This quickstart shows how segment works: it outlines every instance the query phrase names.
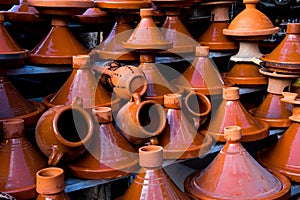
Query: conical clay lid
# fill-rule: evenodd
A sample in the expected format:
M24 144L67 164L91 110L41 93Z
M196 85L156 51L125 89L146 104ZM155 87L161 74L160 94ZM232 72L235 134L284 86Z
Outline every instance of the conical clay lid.
M225 138L227 142L219 153L209 166L188 176L184 183L185 190L195 198L204 199L239 199L243 200L248 199L286 199L289 197L291 184L287 178L279 173L275 172L271 173L261 166L247 151L240 143L241 135L241 128L238 126L229 126L224 129Z

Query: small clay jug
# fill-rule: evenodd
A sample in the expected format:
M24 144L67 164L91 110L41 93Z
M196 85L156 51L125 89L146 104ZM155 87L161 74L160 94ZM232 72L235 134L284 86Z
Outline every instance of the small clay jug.
M36 190L39 194L36 199L39 200L71 200L68 196L64 191L65 185L64 174L64 170L60 168L54 167L50 167L39 170L36 174Z
M55 106L47 110L40 118L36 126L35 135L37 144L40 149L45 155L49 157L48 164L52 166L57 165L61 160L66 162L77 158L83 154L85 150L85 145L88 145L93 132L94 127L92 118L88 112L82 108L82 102L80 98L74 98L74 99L71 105L61 105Z
M124 105L119 111L116 116L116 124L122 133L131 143L136 144L143 144L149 142L149 138L155 137L161 134L166 124L166 114L164 108L160 104L153 100L148 100L142 101L141 97L138 93L134 93L129 101L129 102Z
M161 146L153 145L145 146L139 149L139 161L141 168L139 172L132 183L129 188L124 195L122 199L125 200L150 200L154 199L183 200L189 200L188 196L177 187L162 167L163 161L163 149Z
M25 135L24 120L15 118L14 119L3 120L3 138L0 145L0 156L1 160L0 165L0 191L7 193L13 196L18 199L27 199L34 198L38 195L35 190L35 173L42 168L47 167L47 161L41 152L34 148L34 146L26 139Z

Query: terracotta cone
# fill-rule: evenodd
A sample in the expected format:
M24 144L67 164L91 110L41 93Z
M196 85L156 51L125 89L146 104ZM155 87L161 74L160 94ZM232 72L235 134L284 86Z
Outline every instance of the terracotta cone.
M83 98L83 108L87 108L91 109L94 106L109 106L109 107L113 104L117 103L118 99L112 100L110 95L99 83L90 69L90 57L87 55L79 55L73 57L73 70L71 74L64 84L60 89L54 96L52 95L47 96L43 101L47 107L51 107L55 105L71 105L72 101L75 96Z
M3 138L0 145L0 154L1 158L0 167L0 190L13 196L17 199L29 199L34 198L38 195L35 190L35 173L42 168L47 167L47 162L45 157L43 157L42 153L37 149L26 139L25 135L24 120L20 119L10 119L8 120L4 120L3 125Z
M73 176L86 179L100 179L115 178L127 175L127 174L135 172L138 168L138 156L137 151L116 129L113 124L113 119L112 115L111 108L107 107L94 107L93 110L97 123L91 146L85 154L77 161L68 165L69 168Z
M184 183L185 189L192 197L199 199L276 199L287 199L290 195L291 184L286 177L277 172L271 172L271 173L264 168L254 159L240 143L241 135L241 128L238 126L227 126L224 131L226 139L226 143L220 152L212 162L205 169L197 171L187 177Z
M266 55L262 55L261 58L265 63L265 67L271 69L269 70L287 73L294 73L299 74L300 72L300 63L299 56L300 58L300 53L298 50L300 47L300 23L288 23L287 26L286 34L282 41L280 43L270 54Z
M140 165L142 167L136 176L132 183L128 189L125 193L123 197L124 200L138 200L146 198L149 199L156 199L185 200L189 199L187 195L178 188L162 167L163 161L163 148L159 146L153 145L148 146L140 147L139 151Z
M92 7L94 8L89 8L81 15L76 15L75 18L79 23L89 25L95 24L110 23L112 22L112 19L108 12L98 9L100 8Z
M285 175L291 180L295 182L300 182L300 169L299 171L300 162L298 154L298 147L300 143L300 139L299 135L300 131L299 108L299 100L295 99L297 95L296 93L290 100L285 96L282 100L289 103L294 104L293 113L291 117L290 115L290 120L292 120L292 123L286 131L282 135L276 143L271 146L264 149L257 154L257 159L261 164L269 169L275 170L280 172Z
M241 128L242 137L241 141L244 142L256 141L265 138L269 135L269 124L266 122L262 122L257 120L253 117L248 112L239 101L239 87L225 87L223 90L223 100L215 112L207 126L203 128L202 132L210 134L218 141L222 142L226 141L224 137L224 129L226 126L233 125L240 126Z

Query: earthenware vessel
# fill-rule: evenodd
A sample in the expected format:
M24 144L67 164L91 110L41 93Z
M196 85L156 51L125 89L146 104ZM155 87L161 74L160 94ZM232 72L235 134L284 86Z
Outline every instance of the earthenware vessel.
M82 98L83 102L83 108L91 110L95 106L107 106L116 108L120 100L118 97L112 98L110 93L106 91L104 87L100 84L93 73L90 68L90 55L78 55L73 57L73 68L72 72L69 77L63 85L56 94L52 94L47 96L43 99L43 103L49 108L50 108L56 105L71 105L73 97L78 97Z
M248 112L243 106L239 100L239 87L223 87L223 100L209 122L207 126L203 127L202 133L211 134L217 141L224 142L226 141L224 137L224 129L226 126L233 125L240 126L241 128L242 137L241 141L244 142L256 141L265 138L269 135L269 125L267 122L259 121L253 117Z
M150 145L139 148L139 163L141 168L132 183L128 189L125 193L122 199L127 200L157 199L168 199L173 200L178 199L185 200L189 199L187 195L178 188L162 167L163 161L163 149L161 146L153 145Z
M86 153L78 160L68 165L69 170L73 176L86 179L101 179L116 178L124 176L134 172L138 169L138 152L123 136L115 127L113 123L113 116L110 107L96 107L92 109L96 121L95 126L95 131L92 137L92 143L90 147Z
M195 199L288 199L290 195L291 183L285 176L277 172L272 171L268 171L259 164L247 151L240 143L242 137L241 132L241 127L237 126L226 126L224 129L224 134L226 141L226 143L214 160L204 169L196 171L187 177L184 183L185 191L191 195ZM229 182L232 184L227 184Z
M0 163L0 190L13 196L17 199L27 199L34 198L38 195L35 190L36 187L35 182L35 173L42 168L47 167L47 160L39 150L37 149L26 139L25 134L24 120L15 118L16 119L9 119L3 121L3 139L1 140L0 149L1 162Z
M209 135L203 135L202 133L198 133L198 127L194 127L193 121L189 121L184 110L182 109L183 105L182 95L178 94L165 94L164 97L164 106L166 110L167 118L167 123L165 127L163 132L158 136L159 145L163 147L164 159L183 159L194 158L202 156L206 154L210 149L212 145L212 137Z
M119 128L121 132L131 143L136 144L142 144L149 142L149 138L156 137L161 134L166 124L166 114L164 109L158 102L151 100L142 100L140 95L138 93L134 93L128 103L121 107L115 118L117 127Z
M94 126L92 118L90 114L86 110L82 108L82 100L78 97L73 99L72 105L58 105L48 109L40 118L36 126L35 132L35 136L37 144L40 149L48 158L48 164L52 166L56 165L60 162L67 162L75 159L82 155L85 151L86 147L89 143L94 130Z
M264 61L264 66L270 70L272 71L276 71L285 73L290 74L290 73L295 74L299 74L300 72L300 63L299 58L300 54L298 50L300 47L300 23L288 23L287 25L286 34L282 41L280 43L271 53L267 55L263 55L259 58Z
M287 88L291 88L291 83L294 78L298 77L297 75L289 74L285 74L275 73L270 71L266 69L260 69L259 72L268 77L268 86L267 90L268 94L267 95L259 106L252 115L255 118L259 120L264 121L269 123L270 127L277 128L286 128L290 126L292 122L288 119L292 114L292 105L288 103L281 101L282 95L281 93Z
M282 135L277 142L273 144L273 145L262 150L257 153L257 159L261 164L269 169L278 171L287 176L291 180L295 182L300 182L300 169L299 171L300 162L298 154L298 147L300 143L299 133L300 129L299 110L300 101L295 97L297 97L297 93L284 92L283 95L282 101L293 104L294 108L293 109L293 114L288 118L293 122L288 128Z
M38 171L36 174L36 189L39 195L38 195L36 199L39 200L71 200L68 196L64 191L65 186L64 171L63 169L55 167L48 167Z

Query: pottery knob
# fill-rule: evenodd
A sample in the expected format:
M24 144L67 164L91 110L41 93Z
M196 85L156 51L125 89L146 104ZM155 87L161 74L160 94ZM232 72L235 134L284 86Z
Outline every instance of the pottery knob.
M239 141L241 138L242 137L241 132L241 127L237 126L228 126L224 128L224 137L226 140L227 141Z
M181 94L165 94L164 97L164 107L167 108L175 109L179 109L181 108L182 96Z
M24 121L23 119L8 119L3 121L3 138L16 138L24 136L25 132Z
M63 191L65 187L64 174L64 173L63 169L55 167L50 167L39 170L36 174L36 191L40 194L55 194L59 193Z
M237 87L227 87L223 88L223 99L226 100L238 100L239 98L239 88Z
M243 0L243 3L246 4L256 4L260 1L258 0Z
M5 20L4 16L4 12L2 11L0 11L0 23L3 23Z
M209 46L196 46L195 56L198 57L209 57Z
M153 16L153 8L142 8L144 9L140 9L140 16L143 17L149 17Z
M287 27L286 33L289 34L299 34L300 32L300 23L289 23L288 22Z
M90 66L90 56L88 55L75 55L77 56L73 56L72 59L73 65L73 69L80 69L78 68L85 69L83 68L88 69Z
M180 10L179 9L176 9L172 10L167 10L166 13L167 16L176 16L180 15Z
M98 122L98 123L105 124L103 123L108 123L112 122L112 115L111 108L109 107L96 107L92 109L92 111Z
M67 26L67 21L65 19L57 18L53 17L55 18L52 18L51 25L54 26Z
M163 162L163 147L155 145L149 145L147 146L146 146L139 148L139 163L141 167L150 168L154 168L162 166Z
M283 92L281 93L283 96L283 98L281 98L281 102L282 101L290 103L293 103L297 97L298 95L298 93L287 92Z

